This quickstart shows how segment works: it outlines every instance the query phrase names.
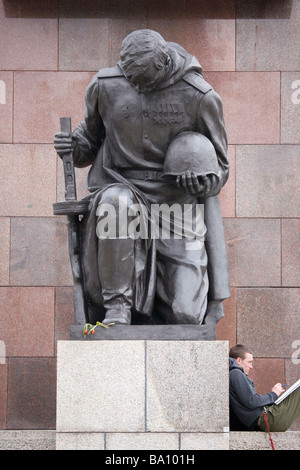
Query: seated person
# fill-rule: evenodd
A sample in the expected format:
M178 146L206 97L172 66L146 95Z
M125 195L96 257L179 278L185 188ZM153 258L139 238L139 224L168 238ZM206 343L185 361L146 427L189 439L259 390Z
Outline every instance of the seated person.
M256 393L254 382L248 376L249 371L253 368L253 356L249 348L243 345L238 344L230 349L229 358L229 376L230 420L230 431L267 431L267 427L264 418L264 409L266 409L268 422L270 431L279 432L287 430L300 415L300 386L278 405L274 404L277 399L285 390L279 382L273 386L271 392L261 395Z

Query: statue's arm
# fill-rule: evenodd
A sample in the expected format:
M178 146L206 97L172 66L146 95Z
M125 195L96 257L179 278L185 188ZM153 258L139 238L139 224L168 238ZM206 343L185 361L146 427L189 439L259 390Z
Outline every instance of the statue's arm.
M219 167L219 176L209 175L209 181L207 187L206 197L212 196L218 194L228 179L229 175L229 163L227 157L227 135L225 127L222 102L219 95L214 90L210 90L201 97L199 108L199 116L198 120L199 124L199 132L207 136L213 144L216 151Z
M217 195L219 193L229 177L229 163L227 157L227 136L224 122L222 101L218 95L210 86L208 90L199 89L201 93L198 94L198 99L195 100L195 112L197 116L197 131L210 139L215 149L217 157L219 169L218 175L210 174L203 176L198 176L190 172L178 176L177 181L177 185L186 189L190 192L202 198L205 198Z
M74 164L78 167L84 167L92 164L103 141L105 134L105 129L100 115L98 110L99 90L98 77L95 76L87 88L85 98L85 108L84 119L78 127L74 131L72 135Z

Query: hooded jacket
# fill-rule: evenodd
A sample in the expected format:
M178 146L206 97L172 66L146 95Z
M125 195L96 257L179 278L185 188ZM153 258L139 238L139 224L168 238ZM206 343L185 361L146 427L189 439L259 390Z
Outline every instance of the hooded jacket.
M244 373L244 369L240 367L235 359L229 357L229 388L230 410L230 430L249 430L251 431L255 429L258 419L264 407L273 404L278 397L276 393L272 392L262 395L256 393L254 382Z

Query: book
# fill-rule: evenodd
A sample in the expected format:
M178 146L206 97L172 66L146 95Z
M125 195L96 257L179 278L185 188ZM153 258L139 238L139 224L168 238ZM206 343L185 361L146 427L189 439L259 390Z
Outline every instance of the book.
M275 402L276 406L277 405L280 403L295 390L300 386L300 379L297 381L290 387L279 397L278 398Z

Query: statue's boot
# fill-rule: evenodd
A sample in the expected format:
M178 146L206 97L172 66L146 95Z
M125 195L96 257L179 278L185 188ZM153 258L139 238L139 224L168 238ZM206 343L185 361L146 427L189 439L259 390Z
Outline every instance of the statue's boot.
M121 308L111 309L107 310L105 317L105 319L101 322L105 325L116 324L122 324L127 325L131 324L131 313L130 309L129 311L120 307Z
M102 288L103 304L106 310L105 318L103 324L115 323L116 324L131 324L131 311L133 300L133 291L134 255L134 240L129 239L111 239L99 240L98 245L98 260L99 274Z
M97 212L98 217L97 222L98 250L98 264L99 276L102 289L103 305L106 310L106 314L103 324L115 323L126 324L131 324L131 310L133 303L133 292L135 265L135 239L128 237L128 225L132 219L127 216L128 207L137 202L133 193L129 188L119 185L111 185L103 191ZM112 216L108 218L107 211L112 209Z

